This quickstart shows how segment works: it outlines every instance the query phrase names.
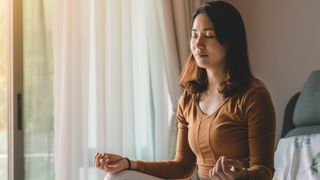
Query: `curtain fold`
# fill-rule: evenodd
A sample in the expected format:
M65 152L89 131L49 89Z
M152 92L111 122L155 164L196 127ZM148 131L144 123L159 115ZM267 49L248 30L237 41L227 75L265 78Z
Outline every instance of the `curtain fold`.
M175 150L176 128L175 111L181 91L178 85L181 58L187 57L186 43L188 44L189 25L182 25L177 32L176 28L191 18L183 17L190 14L191 5L195 1L183 1L175 2L171 0L156 1L144 0L96 0L92 1L56 0L53 3L54 63L54 111L55 135L54 142L55 164L55 175L57 180L76 179L102 179L104 174L92 166L92 159L95 152L109 152L123 155L132 159L155 160L168 159L172 158ZM188 8L178 14L174 13L173 3L176 8ZM175 35L183 31L183 38ZM182 15L183 22L179 21Z
M165 83L167 87L169 94L169 130L168 149L175 149L176 143L176 135L177 131L176 126L176 117L177 105L179 98L181 94L181 90L177 85L179 81L179 75L189 54L190 54L189 47L189 41L191 26L191 22L192 13L196 7L200 6L201 0L191 0L187 1L183 0L164 0L160 1L157 1L159 9L158 13L159 23L162 24L158 28L160 32L161 36L163 52L163 61L162 61L165 72ZM169 157L173 158L175 153L174 151L169 151Z

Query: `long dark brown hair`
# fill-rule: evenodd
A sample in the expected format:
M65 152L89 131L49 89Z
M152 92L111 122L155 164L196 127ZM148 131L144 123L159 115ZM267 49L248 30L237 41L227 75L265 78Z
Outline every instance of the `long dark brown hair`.
M217 40L220 44L226 48L226 71L228 74L228 79L220 84L218 91L225 97L229 97L231 96L240 89L247 87L253 77L250 69L248 57L246 36L244 24L240 14L236 8L226 2L220 1L216 1L212 2L205 2L193 13L192 23L198 14L204 13L208 16L214 27ZM188 59L181 75L180 81L180 85L187 90L188 94L193 94L199 97L200 93L208 89L208 78L206 69L198 67L192 54L191 54Z

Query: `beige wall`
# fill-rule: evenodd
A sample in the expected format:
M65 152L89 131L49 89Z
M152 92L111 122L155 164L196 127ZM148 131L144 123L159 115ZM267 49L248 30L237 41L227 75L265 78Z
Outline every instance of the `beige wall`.
M304 83L312 71L320 69L320 0L257 0L227 0L238 8L244 20L246 28L249 48L249 54L251 66L254 73L258 78L264 81L272 95L273 101L275 106L277 119L277 140L280 135L282 126L283 114L285 107L291 96L301 89Z

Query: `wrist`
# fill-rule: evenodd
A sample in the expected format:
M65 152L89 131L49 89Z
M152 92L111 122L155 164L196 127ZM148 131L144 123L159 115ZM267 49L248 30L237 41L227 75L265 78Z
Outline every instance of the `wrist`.
M131 169L133 170L137 170L138 168L137 161L133 160L131 162Z
M122 158L127 161L127 170L131 170L132 168L130 159L126 157Z

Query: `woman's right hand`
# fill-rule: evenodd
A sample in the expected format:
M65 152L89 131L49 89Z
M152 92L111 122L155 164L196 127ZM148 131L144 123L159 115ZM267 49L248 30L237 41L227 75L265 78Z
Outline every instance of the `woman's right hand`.
M120 172L120 171L128 169L129 163L128 165L128 161L121 156L120 155L104 153L98 153L100 152L96 153L94 158L94 162L93 162L96 167L106 172L113 174Z

